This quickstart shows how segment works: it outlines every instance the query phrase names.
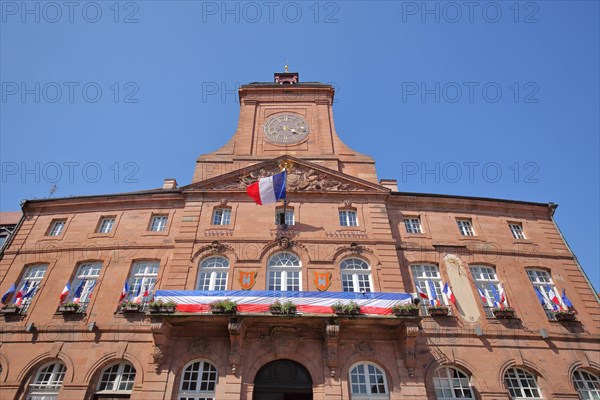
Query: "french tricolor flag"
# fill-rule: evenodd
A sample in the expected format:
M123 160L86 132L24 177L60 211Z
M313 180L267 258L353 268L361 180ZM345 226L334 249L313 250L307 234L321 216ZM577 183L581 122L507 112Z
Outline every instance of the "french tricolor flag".
M442 291L450 301L454 304L456 304L456 298L449 286L447 282L446 282Z
M67 283L63 289L60 295L60 302L64 302L70 290L70 282L67 282Z
M247 193L257 204L261 205L270 204L286 198L286 171L284 171L269 177L262 178L247 187Z
M429 300L429 298L427 294L421 289L419 285L416 285L417 292L418 294L422 299Z

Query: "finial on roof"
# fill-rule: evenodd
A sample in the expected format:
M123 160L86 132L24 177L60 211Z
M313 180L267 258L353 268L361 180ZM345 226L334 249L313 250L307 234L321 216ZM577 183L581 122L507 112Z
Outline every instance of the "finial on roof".
M285 61L284 72L287 73L288 73L288 66L287 57Z

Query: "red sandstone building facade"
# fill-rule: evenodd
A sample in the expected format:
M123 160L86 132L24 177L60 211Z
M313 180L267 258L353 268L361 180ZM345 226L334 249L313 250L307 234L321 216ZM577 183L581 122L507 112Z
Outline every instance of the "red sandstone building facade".
M0 264L0 292L7 293L0 329L0 398L5 399L324 399L600 399L600 309L597 297L554 222L555 204L399 192L394 180L378 180L374 160L347 147L336 134L332 116L333 88L324 84L299 82L297 73L276 74L274 83L253 83L240 88L240 117L237 131L225 147L198 158L192 184L181 187L168 178L161 189L125 194L27 201L13 235L6 241ZM177 304L177 310L150 308L149 297L193 293L273 293L286 299L308 293L334 298L351 295L357 299L406 293L422 298L417 317L365 311L352 316L309 312L301 306L289 317L240 307L236 314L215 314ZM282 204L258 206L244 193L247 185L280 171L282 163L288 166L288 203L284 214ZM71 289L59 300L67 282ZM457 301L443 288L449 286Z

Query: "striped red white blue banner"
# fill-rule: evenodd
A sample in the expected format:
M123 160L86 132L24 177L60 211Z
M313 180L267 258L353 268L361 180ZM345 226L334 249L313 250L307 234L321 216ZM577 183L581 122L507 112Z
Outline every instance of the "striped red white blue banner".
M178 311L194 313L201 312L210 312L209 304L216 301L228 299L237 303L238 312L258 313L269 311L269 306L277 300L281 302L290 301L297 305L297 313L326 314L332 314L331 306L336 303L346 304L352 301L356 302L361 308L361 314L367 314L384 315L392 313L391 308L395 305L406 305L411 303L412 295L404 293L384 293L380 292L362 293L343 292L277 291L211 291L189 290L180 291L176 290L157 290L154 300L165 302L172 301L176 303Z

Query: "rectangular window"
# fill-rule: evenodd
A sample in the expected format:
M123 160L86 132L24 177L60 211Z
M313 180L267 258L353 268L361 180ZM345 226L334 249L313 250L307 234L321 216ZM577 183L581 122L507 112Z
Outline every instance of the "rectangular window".
M80 311L84 311L87 307L90 301L92 293L99 277L102 265L99 261L94 263L85 263L80 265L76 275L71 285L71 289L69 293L68 302L73 302L79 304Z
M22 294L21 299L17 301L21 308L21 313L25 313L29 307L45 274L48 265L35 265L27 268L18 287Z
M458 219L457 222L458 227L461 234L461 235L466 236L475 236L474 230L473 229L471 220L467 219Z
M541 295L540 304L543 302L543 307L548 319L555 320L554 311L557 311L561 308L566 309L557 291L549 273L547 271L539 269L527 269L527 273L530 280L539 299ZM559 303L558 306L553 300L555 297Z
M526 239L526 238L523 231L522 224L518 223L509 223L509 226L512 234L515 239Z
M151 292L152 292L157 279L159 267L159 261L137 261L133 266L129 279L129 292L124 300L125 301L130 301L142 304L147 304L152 296Z
M494 318L493 309L500 306L500 293L499 282L494 268L486 266L473 266L470 268L473 279L478 290L477 296L482 303L487 318ZM479 292L479 288L485 297L485 302Z
M63 230L66 223L66 221L64 220L53 220L51 224L47 235L50 236L60 236Z
M301 291L300 281L301 273L302 272L294 270L275 270L269 271L269 281L268 290L279 291Z
M101 233L106 234L111 233L115 222L115 218L113 217L103 217L100 222L100 223L98 227L97 233Z
M426 294L429 299L429 303L426 299L421 298L421 310L423 315L428 315L428 307L436 304L437 299L441 305L447 305L448 303L446 298L442 291L442 282L438 267L434 265L423 264L425 265L411 265L411 268L415 284L422 292Z
M358 226L357 219L357 214L355 210L341 210L339 211L339 215L340 225L343 226Z
M231 209L227 208L218 208L213 211L213 215L212 224L215 225L228 225L230 224L231 216Z
M285 224L288 225L294 225L294 211L292 210L286 210L285 217ZM277 225L281 225L281 222L283 218L283 209L277 209L276 212L275 224Z
M419 234L423 233L422 230L420 218L416 218L412 217L413 218L405 218L404 221L406 232L410 234Z
M154 215L152 218L149 231L160 232L165 231L168 219L168 215Z

